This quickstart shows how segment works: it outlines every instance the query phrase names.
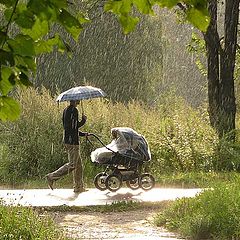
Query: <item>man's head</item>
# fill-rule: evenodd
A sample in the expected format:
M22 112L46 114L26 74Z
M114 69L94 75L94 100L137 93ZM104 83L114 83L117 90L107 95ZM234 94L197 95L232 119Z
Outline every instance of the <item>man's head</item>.
M80 101L78 100L72 100L70 101L70 105L77 107L75 106L79 105Z

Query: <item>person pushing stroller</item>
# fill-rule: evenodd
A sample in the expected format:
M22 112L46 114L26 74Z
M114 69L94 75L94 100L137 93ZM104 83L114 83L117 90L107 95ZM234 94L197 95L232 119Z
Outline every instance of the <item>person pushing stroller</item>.
M79 141L79 136L88 136L90 133L79 131L79 128L83 126L86 122L87 118L84 114L80 122L78 119L78 111L76 107L81 101L70 101L69 106L64 109L62 119L64 129L64 133L63 140L64 146L68 154L68 162L56 170L52 172L47 174L46 176L48 183L49 188L53 190L53 186L54 182L73 171L74 192L79 193L85 191L83 179L83 170L81 158L80 154Z

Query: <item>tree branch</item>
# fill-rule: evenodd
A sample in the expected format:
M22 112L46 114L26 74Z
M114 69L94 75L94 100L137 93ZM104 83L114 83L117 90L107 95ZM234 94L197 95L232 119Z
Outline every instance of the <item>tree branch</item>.
M177 3L177 6L182 10L185 12L186 12L187 8L186 6L185 6L181 3Z
M5 38L2 44L1 48L3 48L4 44L5 45L7 37L7 32L8 34L9 27L12 21L13 16L16 10L16 8L18 4L19 0L16 0L15 4L14 5L13 10L11 14L10 18L6 26L5 35L6 33Z

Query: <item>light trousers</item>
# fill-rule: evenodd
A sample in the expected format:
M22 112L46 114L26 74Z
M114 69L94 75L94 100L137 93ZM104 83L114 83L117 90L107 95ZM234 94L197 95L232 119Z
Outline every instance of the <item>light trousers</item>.
M68 154L68 163L65 164L58 169L53 172L49 174L50 176L53 180L57 180L73 171L73 179L74 187L74 191L79 191L83 189L84 188L83 177L83 170L81 158L80 154L80 150L79 145L76 145L64 144L66 150Z

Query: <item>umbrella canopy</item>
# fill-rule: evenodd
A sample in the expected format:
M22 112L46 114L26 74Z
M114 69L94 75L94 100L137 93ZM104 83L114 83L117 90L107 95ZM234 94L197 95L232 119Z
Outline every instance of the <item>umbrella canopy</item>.
M56 101L61 102L65 101L69 101L73 100L73 101L90 99L95 98L101 97L105 97L106 95L106 93L102 90L99 88L94 87L90 86L78 86L80 87L75 87L63 92L57 97Z

